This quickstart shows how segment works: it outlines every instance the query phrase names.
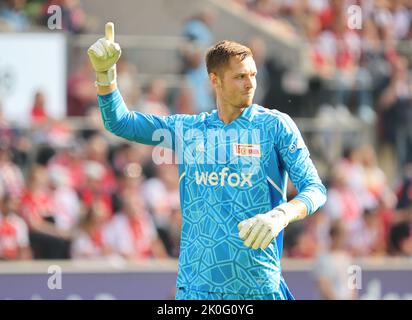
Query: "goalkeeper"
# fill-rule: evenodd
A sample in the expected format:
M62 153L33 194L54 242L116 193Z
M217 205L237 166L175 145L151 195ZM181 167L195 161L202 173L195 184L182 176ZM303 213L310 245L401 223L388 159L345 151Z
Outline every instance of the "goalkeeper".
M210 81L216 94L216 109L210 113L202 113L198 115L173 115L164 117L128 111L116 84L116 63L121 55L120 46L114 42L114 26L110 22L106 26L106 37L98 40L87 51L95 72L98 100L105 128L116 135L135 142L172 148L178 156L182 227L176 294L176 299L294 299L281 273L281 263L284 228L290 223L302 219L318 210L326 202L326 191L310 158L308 150L296 125L288 115L252 103L256 85L256 66L250 49L236 42L223 41L210 48L206 56L206 63ZM288 176L299 192L295 198L287 202L286 193Z

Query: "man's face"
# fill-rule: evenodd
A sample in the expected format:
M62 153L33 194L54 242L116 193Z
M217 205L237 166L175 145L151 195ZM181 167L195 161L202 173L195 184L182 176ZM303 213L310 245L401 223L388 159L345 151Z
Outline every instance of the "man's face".
M221 101L226 105L230 105L237 108L243 108L252 104L253 99L256 87L256 75L257 71L255 62L253 57L247 57L242 61L235 57L232 57L229 62L228 66L217 75L211 73L211 80L216 92L219 101Z

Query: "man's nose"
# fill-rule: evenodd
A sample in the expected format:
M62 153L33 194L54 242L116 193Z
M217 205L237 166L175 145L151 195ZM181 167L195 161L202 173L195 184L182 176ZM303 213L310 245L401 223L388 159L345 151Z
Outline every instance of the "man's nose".
M254 82L253 77L250 76L246 78L246 80L245 85L246 89L250 89L254 87Z

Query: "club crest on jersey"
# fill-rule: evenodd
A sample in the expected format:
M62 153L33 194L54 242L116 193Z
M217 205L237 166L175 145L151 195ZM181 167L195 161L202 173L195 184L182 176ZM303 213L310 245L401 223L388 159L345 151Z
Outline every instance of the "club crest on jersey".
M233 143L233 148L234 154L238 156L251 157L261 157L261 151L260 144L239 144L235 143L234 145Z

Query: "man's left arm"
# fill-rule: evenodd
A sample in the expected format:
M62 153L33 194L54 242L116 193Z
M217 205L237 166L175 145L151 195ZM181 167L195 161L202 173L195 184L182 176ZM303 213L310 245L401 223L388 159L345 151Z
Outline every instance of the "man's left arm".
M299 130L293 120L287 114L281 114L282 117L278 127L279 136L278 147L278 153L282 164L288 174L298 193L294 199L283 205L290 204L290 211L293 207L297 212L291 214L289 222L300 220L314 213L326 203L326 190L310 157L309 151L305 143Z
M245 246L255 249L261 248L265 250L276 237L289 223L303 219L317 211L326 201L326 189L322 183L315 167L310 157L309 152L296 125L288 115L284 114L280 114L280 118L275 137L278 137L276 148L282 165L288 173L290 178L298 192L297 196L290 201L281 204L270 211L245 220L239 223L238 227L239 231L239 236L244 242Z

